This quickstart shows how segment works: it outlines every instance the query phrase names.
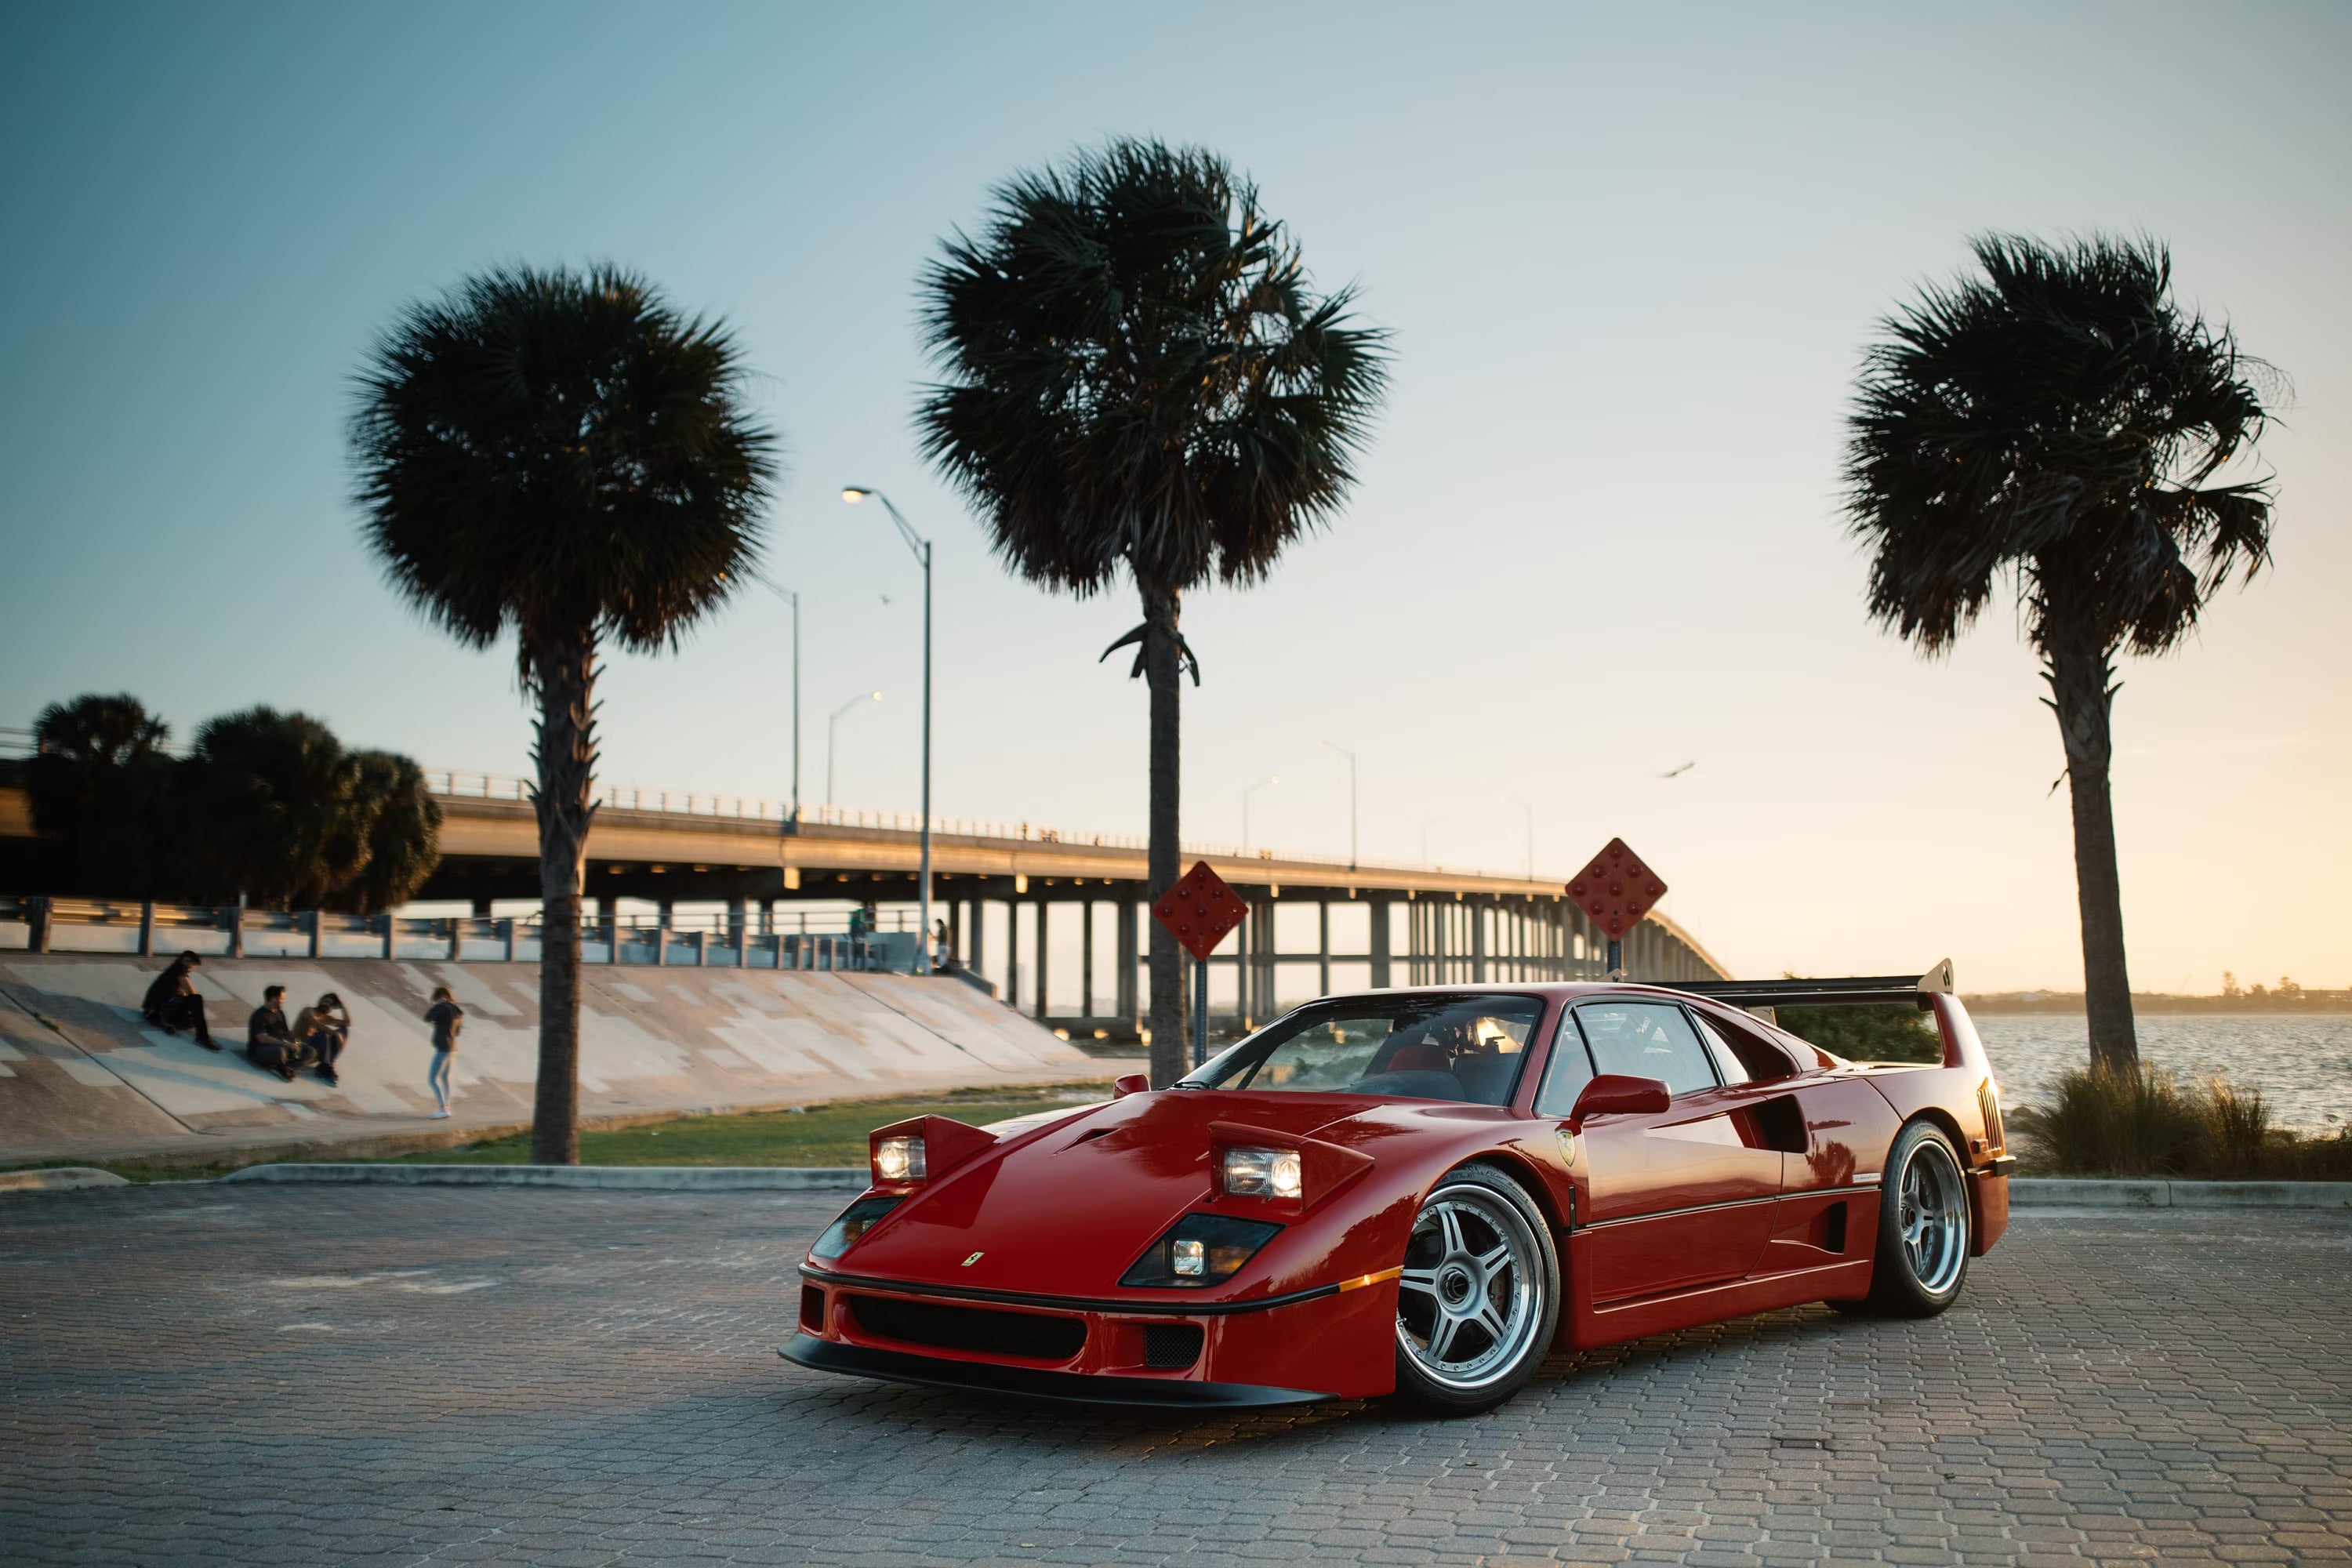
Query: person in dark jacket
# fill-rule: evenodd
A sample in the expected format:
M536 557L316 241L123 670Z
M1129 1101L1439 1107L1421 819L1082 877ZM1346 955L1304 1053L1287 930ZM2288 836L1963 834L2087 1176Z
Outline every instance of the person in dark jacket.
M286 987L272 984L265 989L265 1002L249 1017L246 1055L254 1065L289 1082L294 1081L299 1053L282 1005Z
M185 951L157 976L146 992L141 1010L145 1020L172 1037L187 1028L205 1049L216 1051L221 1048L210 1037L203 998L194 986L192 971L202 963L199 955Z
M464 1022L464 1014L448 987L441 985L432 992L432 1004L424 1016L433 1028L434 1060L428 1073L428 1085L437 1100L437 1109L428 1119L446 1119L450 1116L451 1081L456 1045Z

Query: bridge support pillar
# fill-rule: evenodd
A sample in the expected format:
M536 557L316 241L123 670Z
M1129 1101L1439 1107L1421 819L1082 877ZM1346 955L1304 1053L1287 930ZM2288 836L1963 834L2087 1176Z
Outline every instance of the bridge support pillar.
M1117 939L1118 972L1115 1008L1118 1016L1130 1029L1140 1033L1141 1015L1138 1004L1139 929L1138 908L1132 889L1122 894L1118 906Z
M1318 995L1328 995L1331 991L1331 976L1330 902L1327 900L1318 902Z
M1095 1016L1095 902L1083 897L1077 903L1081 917L1081 942L1080 952L1081 992L1079 1016L1084 1017Z
M1391 984L1391 901L1378 899L1370 903L1370 939L1368 944L1370 967L1370 984L1376 989L1390 988Z
M1050 903L1041 897L1034 903L1034 921L1035 946L1034 964L1034 975L1035 1016L1042 1024L1048 1016L1048 981L1050 938Z

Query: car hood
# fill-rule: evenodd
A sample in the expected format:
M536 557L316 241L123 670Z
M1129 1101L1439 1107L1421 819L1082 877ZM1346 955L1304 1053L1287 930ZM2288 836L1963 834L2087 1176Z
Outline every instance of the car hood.
M1117 1281L1169 1225L1211 1199L1211 1123L1226 1122L1338 1144L1377 1158L1412 1133L1504 1118L1496 1109L1436 1102L1401 1102L1358 1096L1178 1090L1137 1095L1007 1139L929 1183L837 1259L819 1258L820 1267L914 1284L1097 1298L1120 1293ZM1284 1276L1312 1259L1278 1260L1279 1239L1234 1282L1244 1296L1319 1282Z

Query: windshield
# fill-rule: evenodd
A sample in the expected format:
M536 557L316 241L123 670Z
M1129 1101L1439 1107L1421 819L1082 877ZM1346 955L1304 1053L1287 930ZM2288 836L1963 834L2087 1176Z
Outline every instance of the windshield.
M1181 1087L1259 1091L1304 1091L1452 1100L1499 1106L1507 1103L1544 1005L1539 998L1505 994L1444 995L1403 994L1312 1005L1277 1021L1183 1079Z

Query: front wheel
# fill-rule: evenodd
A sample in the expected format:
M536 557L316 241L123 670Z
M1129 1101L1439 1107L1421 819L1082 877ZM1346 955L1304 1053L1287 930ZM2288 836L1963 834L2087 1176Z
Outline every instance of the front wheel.
M1952 1142L1938 1128L1925 1121L1906 1125L1891 1149L1884 1178L1872 1287L1864 1303L1869 1310L1889 1316L1922 1318L1942 1313L1958 1295L1966 1279L1971 1241L1970 1213L1966 1177Z
M1396 1324L1396 1398L1437 1415L1474 1415L1501 1404L1534 1375L1553 1341L1559 1310L1559 1263L1548 1222L1520 1184L1496 1169L1475 1164L1449 1173L1424 1200L1408 1238L1400 1281Z

